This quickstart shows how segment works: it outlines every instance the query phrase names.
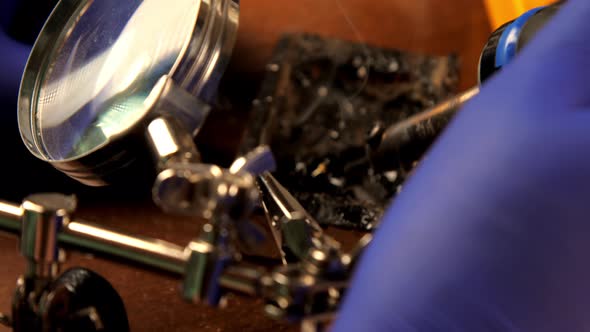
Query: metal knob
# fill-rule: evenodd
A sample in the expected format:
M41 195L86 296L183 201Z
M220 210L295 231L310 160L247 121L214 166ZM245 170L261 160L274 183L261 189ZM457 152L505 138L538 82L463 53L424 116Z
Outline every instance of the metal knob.
M225 268L238 259L237 252L232 245L232 234L225 229L221 229L210 224L204 225L199 238L191 242L187 248L187 256L188 258L184 275L182 294L185 300L197 303L204 302L214 306L219 305L223 294L219 280Z
M256 204L259 194L253 177L247 173L234 174L223 170L217 166L198 164L176 164L161 173L157 178L153 188L153 200L164 210L171 213L196 216L209 219L216 215L222 215L226 214L235 220L240 220L249 214Z
M47 194L38 194L27 197L22 204L23 214L23 221L20 242L20 250L22 255L26 258L28 263L26 277L45 278L52 278L56 276L58 271L59 256L58 245L58 236L63 226L69 222L71 213L75 210L77 202L75 196L67 196L59 194L49 193Z
M227 214L235 220L240 220L247 216L257 204L259 194L253 174L258 174L275 168L276 164L272 153L268 147L261 146L244 156L237 159L228 170L212 165L207 165L189 161L177 162L168 162L165 169L158 176L154 184L152 193L154 202L167 212L178 214L198 216L209 219L216 213ZM159 125L156 119L152 124L154 128L163 127L157 132L166 133L170 132L164 121ZM163 155L170 155L182 150L178 148L179 144L169 144L171 153L159 153ZM165 145L160 138L159 150L165 151ZM158 135L162 137L173 137L177 135Z
M244 156L236 159L229 169L231 173L236 174L242 172L247 172L256 175L274 171L277 167L275 158L269 146L264 145L258 147Z

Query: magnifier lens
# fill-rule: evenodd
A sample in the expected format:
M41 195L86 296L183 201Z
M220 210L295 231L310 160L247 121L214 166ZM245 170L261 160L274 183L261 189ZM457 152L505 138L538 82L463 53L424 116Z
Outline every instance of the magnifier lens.
M97 1L82 1L75 15L70 18L42 68L42 78L33 103L33 126L45 158L55 161L77 158L93 151L108 143L114 137L135 125L149 109L146 100L161 76L169 74L181 56L195 27L200 1L188 0L101 0Z

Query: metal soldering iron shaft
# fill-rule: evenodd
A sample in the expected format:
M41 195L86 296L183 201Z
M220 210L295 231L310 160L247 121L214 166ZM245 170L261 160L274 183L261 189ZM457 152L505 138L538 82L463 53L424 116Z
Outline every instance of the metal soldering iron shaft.
M374 131L370 140L370 157L375 170L384 171L398 168L402 166L410 165L419 159L432 144L449 123L461 107L479 93L479 87L474 87L423 112L417 114L403 121L384 129Z

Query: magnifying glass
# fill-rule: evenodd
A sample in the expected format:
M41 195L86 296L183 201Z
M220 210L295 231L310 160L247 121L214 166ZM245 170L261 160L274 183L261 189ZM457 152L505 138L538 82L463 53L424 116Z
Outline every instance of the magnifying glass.
M191 160L199 159L192 141L208 114L221 77L229 60L236 39L239 13L238 0L100 0L62 0L57 5L38 37L28 61L21 84L18 105L19 129L24 142L31 153L73 178L87 185L100 186L119 181L130 174L152 156L161 164L175 156Z

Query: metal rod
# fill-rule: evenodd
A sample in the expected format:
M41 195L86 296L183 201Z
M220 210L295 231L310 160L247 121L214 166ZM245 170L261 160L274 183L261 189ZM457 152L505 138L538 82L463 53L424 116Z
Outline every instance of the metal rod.
M267 275L265 270L257 267L239 266L229 266L219 278L219 285L224 289L254 297L260 295L263 287L266 280L264 279Z
M470 100L479 94L479 87L474 87L425 111L417 114L407 119L382 130L375 130L376 138L370 138L371 145L370 158L375 169L382 171L394 169L404 165L410 165L422 156L454 117L459 110Z
M193 139L193 137L179 121L170 117L163 116L152 120L148 126L146 134L152 151L153 156L157 164L159 171L163 171L169 168L173 163L193 163L197 164L202 160Z
M74 221L67 224L67 225L58 238L60 243L66 245L97 252L103 254L125 259L151 267L170 272L183 275L188 257L183 247L157 239L145 237L132 236L106 229L97 225L85 222Z
M164 271L183 275L188 258L185 248L161 240L145 237L131 236L93 224L83 221L71 221L64 228L58 236L59 245L72 246L84 250L89 250L100 254L104 254L118 258L124 259ZM5 231L11 234L19 235L21 230L21 220L23 212L20 206L0 201L0 231Z
M251 282L247 280L242 279L239 277L231 275L222 274L219 279L219 285L225 290L230 290L236 293L238 293L253 297L259 295L258 286L255 282Z
M20 221L23 215L23 209L18 205L2 201L0 201L0 231L4 231L16 235L20 234L21 225Z

